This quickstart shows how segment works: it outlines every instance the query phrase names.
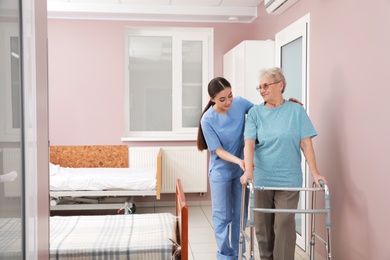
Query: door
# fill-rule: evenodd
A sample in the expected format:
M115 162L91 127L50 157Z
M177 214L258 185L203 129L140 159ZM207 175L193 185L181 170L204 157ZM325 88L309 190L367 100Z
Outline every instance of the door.
M23 144L21 136L22 130L22 112L21 59L21 43L19 35L19 1L2 1L0 3L0 111L0 124L1 128L0 135L0 241L0 259L25 259L24 246L24 236L23 191L23 178L22 152Z
M310 16L308 14L281 31L282 32L277 33L275 39L275 53L276 57L275 64L282 69L286 79L287 85L284 95L285 100L293 97L302 101L307 112L308 112L308 58L308 46L309 20ZM302 249L306 251L307 231L307 224L306 214L296 214L296 221L297 243ZM306 165L304 156L302 155L303 186L308 187L308 170ZM298 208L305 209L308 207L306 192L301 192Z

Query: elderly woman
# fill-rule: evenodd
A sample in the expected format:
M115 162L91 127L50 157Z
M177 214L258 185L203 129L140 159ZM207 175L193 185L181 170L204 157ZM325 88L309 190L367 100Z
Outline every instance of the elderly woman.
M244 135L245 140L244 157L245 166L254 163L254 169L248 166L240 180L244 186L248 179L254 181L254 186L275 187L302 187L301 149L306 159L312 176L317 186L320 179L327 181L320 174L317 168L312 140L317 134L307 114L301 105L284 99L283 95L286 85L285 78L280 68L272 68L260 72L260 84L257 88L264 100L262 104L253 106L248 113ZM296 235L294 214L278 213L255 213L255 228L261 259L294 260ZM255 208L297 209L299 197L299 191L290 191L256 190L255 195Z

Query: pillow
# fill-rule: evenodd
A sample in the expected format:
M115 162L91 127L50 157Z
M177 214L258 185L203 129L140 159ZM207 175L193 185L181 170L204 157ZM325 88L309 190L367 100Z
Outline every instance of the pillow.
M56 175L59 171L60 167L60 165L58 165L52 164L50 161L50 176Z

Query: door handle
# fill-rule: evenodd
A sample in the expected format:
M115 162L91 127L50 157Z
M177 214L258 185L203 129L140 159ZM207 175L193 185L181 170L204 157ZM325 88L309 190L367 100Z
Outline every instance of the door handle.
M17 176L17 172L16 171L12 171L6 174L0 175L0 183L7 182L11 182L15 180Z

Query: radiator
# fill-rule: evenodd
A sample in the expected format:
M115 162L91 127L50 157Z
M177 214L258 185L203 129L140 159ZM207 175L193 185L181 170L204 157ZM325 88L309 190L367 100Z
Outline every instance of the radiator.
M18 173L18 177L13 181L11 182L7 182L3 183L4 185L4 196L7 197L20 197L21 195L21 183L20 179L21 169L21 149L19 148L2 148L3 162L3 174L6 174L12 171L16 171Z
M130 167L146 167L155 166L157 154L160 148L162 148L162 184L161 193L175 193L176 178L180 178L185 192L192 193L199 193L207 192L207 171L208 167L207 152L199 152L195 146L180 146L176 147L129 147L129 161Z

